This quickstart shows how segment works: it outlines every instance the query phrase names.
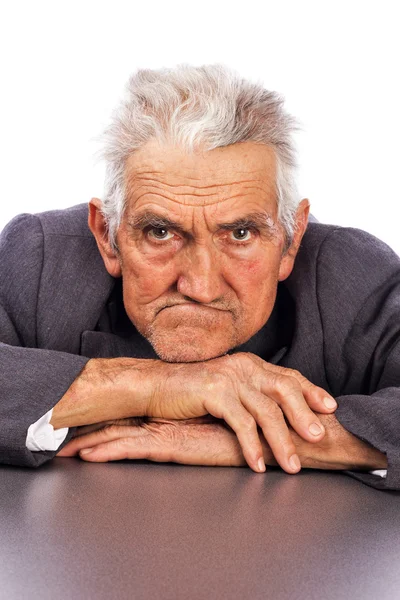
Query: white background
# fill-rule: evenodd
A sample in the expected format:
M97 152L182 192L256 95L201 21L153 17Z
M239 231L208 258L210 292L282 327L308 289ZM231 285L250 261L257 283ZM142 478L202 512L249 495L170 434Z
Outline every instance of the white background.
M0 0L0 55L1 65L0 116L0 161L1 166L0 229L16 214L70 206L103 194L103 164L95 165L92 157L97 147L94 138L103 130L130 74L139 67L159 68L184 62L194 64L221 62L234 68L242 74L284 94L287 108L301 121L303 131L296 136L300 155L300 193L311 200L311 211L320 221L365 229L385 241L400 254L399 219L399 179L400 99L399 76L400 42L397 0L293 1L154 1L36 1Z

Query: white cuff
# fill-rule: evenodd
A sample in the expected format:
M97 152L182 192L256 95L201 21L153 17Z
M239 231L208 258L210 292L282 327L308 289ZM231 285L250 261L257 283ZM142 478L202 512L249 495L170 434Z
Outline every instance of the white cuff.
M371 474L379 476L383 478L386 478L387 474L387 470L385 469L380 469L376 470L370 471Z
M29 427L26 440L26 447L32 451L57 450L65 439L70 428L62 428L55 430L54 429L50 422L52 416L53 408Z

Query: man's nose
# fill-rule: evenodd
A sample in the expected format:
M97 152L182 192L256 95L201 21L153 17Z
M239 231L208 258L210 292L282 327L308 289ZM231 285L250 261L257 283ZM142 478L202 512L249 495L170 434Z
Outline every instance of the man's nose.
M210 248L203 245L192 245L194 246L187 250L181 261L177 283L177 289L179 293L195 301L207 304L221 297L224 291L224 283L221 271L221 265L215 249Z

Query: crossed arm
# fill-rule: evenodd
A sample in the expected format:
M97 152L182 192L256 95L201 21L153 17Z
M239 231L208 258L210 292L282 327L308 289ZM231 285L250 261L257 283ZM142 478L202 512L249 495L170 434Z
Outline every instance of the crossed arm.
M60 427L70 425L90 422L90 406L86 406L85 414L80 416L77 409L76 395L93 397L92 411L96 406L98 422L78 428L78 437L70 441L57 456L80 456L85 460L100 462L125 459L145 459L162 462L168 461L192 464L238 466L248 464L256 471L260 452L266 465L279 465L290 473L297 472L301 467L346 470L369 470L388 467L385 454L348 432L334 416L334 405L329 408L323 403L329 395L321 388L315 386L298 372L266 363L254 355L239 354L204 363L187 365L169 365L156 360L136 364L136 374L141 372L140 364L145 370L145 380L153 383L144 392L141 398L137 397L136 410L137 417L116 419L109 417L108 411L112 410L115 417L116 406L110 399L111 389L115 400L119 389L121 400L127 392L125 384L128 378L133 376L130 362L93 361L80 385L86 386L85 394L82 387L71 390L55 409L53 424ZM110 386L102 404L98 394L99 387L93 384L96 379L111 363L114 367L106 374ZM119 409L121 417L132 414L132 406ZM290 458L294 455L299 458L298 467L291 468ZM321 430L317 435L311 433L313 424L319 425ZM152 402L144 402L145 395Z
M157 462L172 462L195 465L246 466L246 461L236 435L226 423L211 416L180 420L173 420L153 418L137 418L116 420L79 428L77 437L70 441L57 455L63 457L79 456L84 460L92 462L103 462L127 459L145 459ZM303 468L335 470L358 470L365 471L388 468L386 456L342 427L334 415L319 415L326 432L324 438L319 442L313 444L304 440L291 428L289 429ZM269 466L278 466L273 454L264 437L260 435L265 463Z

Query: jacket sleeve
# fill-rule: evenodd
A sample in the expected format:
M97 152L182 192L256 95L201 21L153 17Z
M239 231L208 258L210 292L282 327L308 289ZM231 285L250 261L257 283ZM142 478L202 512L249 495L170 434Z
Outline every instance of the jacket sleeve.
M320 310L324 334L324 352L325 368L331 389L338 403L336 417L343 426L354 435L386 454L388 462L387 478L382 478L373 474L356 471L346 471L352 476L375 488L400 490L400 258L387 244L367 232L353 228L343 228L333 232L324 243L318 262L318 285Z
M39 218L33 215L23 214L13 219L1 233L0 238L0 463L30 467L37 467L49 460L73 437L77 428L71 427L62 445L55 451L40 451L32 452L25 446L28 427L55 406L81 371L89 359L84 357L67 353L37 348L37 317L36 313L43 259L43 234Z

